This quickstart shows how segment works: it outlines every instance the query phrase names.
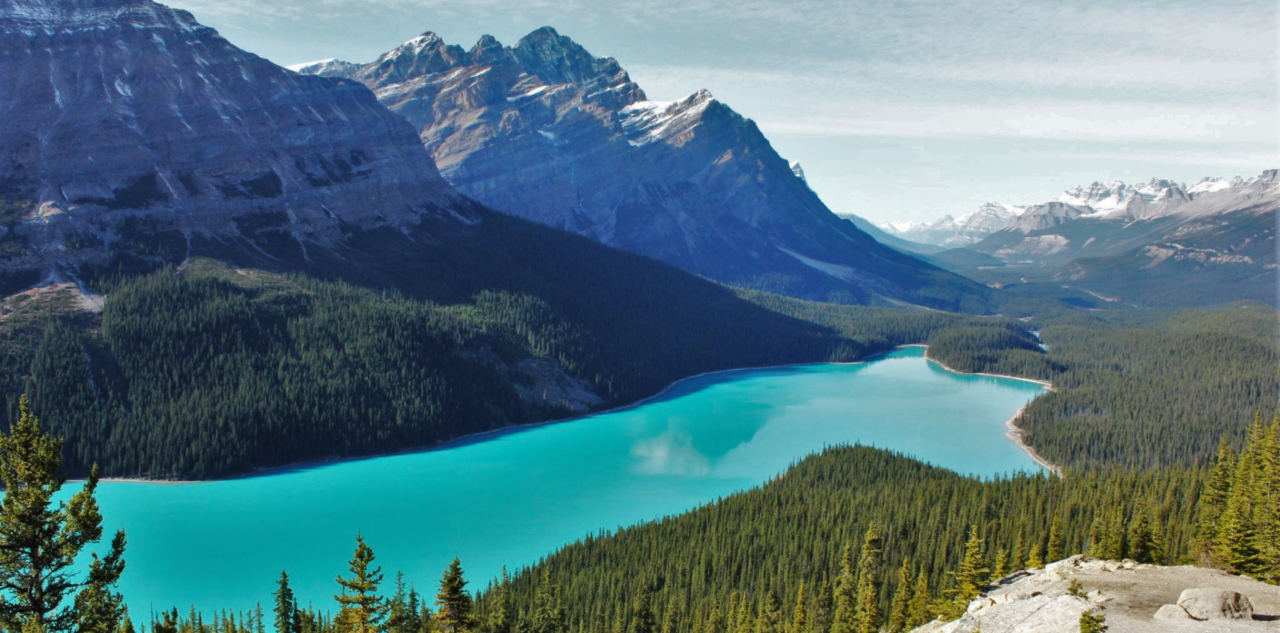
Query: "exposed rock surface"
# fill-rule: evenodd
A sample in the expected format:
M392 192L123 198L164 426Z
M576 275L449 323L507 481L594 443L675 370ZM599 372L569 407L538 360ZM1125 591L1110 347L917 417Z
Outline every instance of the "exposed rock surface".
M427 32L368 64L355 66L332 60L298 67L300 72L355 78L373 89L383 104L412 122L445 177L462 192L493 208L665 261L709 278L813 298L855 301L897 300L956 308L963 297L986 294L985 289L884 246L830 212L793 167L776 153L755 125L703 90L671 103L651 101L614 59L594 57L578 44L546 27L507 47L487 35L468 51Z
M972 602L963 618L950 622L936 621L914 631L920 633L1078 633L1080 615L1087 610L1105 616L1110 633L1225 633L1279 630L1280 588L1218 571L1195 567L1168 567L1091 559L1077 556L1037 569L1022 571L1002 579L990 593ZM1070 590L1073 579L1081 584L1083 590L1074 595Z
M1193 620L1252 620L1254 610L1250 599L1235 591L1212 588L1194 588L1183 591L1175 605L1184 610Z
M409 125L384 109L362 84L297 75L236 47L186 13L145 0L0 0L0 163L0 201L21 201L23 213L5 217L5 241L3 267L48 267L96 258L122 238L122 227L144 225L180 232L186 238L230 239L271 232L281 239L325 244L341 236L345 224L364 228L415 224L423 212L436 212L458 197L438 173Z

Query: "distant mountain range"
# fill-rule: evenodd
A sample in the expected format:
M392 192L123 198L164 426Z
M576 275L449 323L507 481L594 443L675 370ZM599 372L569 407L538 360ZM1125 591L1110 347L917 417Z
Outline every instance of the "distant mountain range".
M1132 301L1165 305L1192 305L1237 299L1253 299L1273 304L1276 300L1277 256L1276 227L1280 204L1280 182L1274 169L1250 179L1206 178L1191 186L1160 178L1132 186L1118 181L1068 189L1048 202L1024 207L989 203L973 214L926 223L885 224L880 227L892 237L957 248L928 256L929 260L978 279L1001 284L1027 280L1062 282Z
M383 104L412 123L446 179L461 192L493 208L654 258L718 281L814 299L862 303L910 303L948 309L982 307L986 289L881 244L831 212L803 180L803 170L780 157L755 125L703 90L671 102L651 101L613 58L598 58L552 28L541 28L509 47L485 35L469 51L426 32L365 65L329 60L294 67L299 73L355 79L371 88Z

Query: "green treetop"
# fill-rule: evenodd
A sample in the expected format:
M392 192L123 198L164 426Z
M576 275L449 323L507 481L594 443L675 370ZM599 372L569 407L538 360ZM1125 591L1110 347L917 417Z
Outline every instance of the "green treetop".
M117 532L105 557L92 553L86 574L76 573L76 560L86 546L99 542L103 534L102 519L94 494L98 483L97 466L93 466L84 487L65 502L53 503L64 482L60 475L62 440L44 434L24 395L19 401L20 417L7 434L0 434L0 478L6 488L0 512L0 628L9 633L117 633L124 614L123 598L113 589L124 568L125 537L123 531Z
M470 594L464 589L467 584L459 560L456 556L444 571L436 598L437 611L434 618L447 633L464 633L474 627L477 622L472 613L473 604Z
M382 633L388 609L385 599L377 592L383 577L380 567L369 569L375 558L373 550L366 544L361 536L357 536L357 546L353 557L349 562L349 568L352 574L351 578L337 577L342 592L334 597L339 605L339 611L334 622L337 633Z

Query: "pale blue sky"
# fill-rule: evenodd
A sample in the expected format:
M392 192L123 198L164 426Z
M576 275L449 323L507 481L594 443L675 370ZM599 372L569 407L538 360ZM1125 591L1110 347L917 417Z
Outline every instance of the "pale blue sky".
M177 0L169 4L190 10L238 45L284 65L331 57L364 62L428 29L467 48L486 32L509 44L538 27L549 24L598 55L616 57L653 100L677 99L703 87L758 124L784 157L802 162L813 187L834 211L857 213L877 221L933 218L944 213L965 213L988 199L1021 204L1044 201L1067 187L1099 180L1145 180L1154 176L1193 182L1210 175L1249 177L1280 164L1280 10L1274 0L1212 2L947 0L942 2L637 0L605 3L586 0L287 0Z

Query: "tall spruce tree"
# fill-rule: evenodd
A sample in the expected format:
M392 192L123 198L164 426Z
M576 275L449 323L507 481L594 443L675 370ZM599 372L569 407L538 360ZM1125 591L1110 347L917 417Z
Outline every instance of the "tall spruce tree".
M889 633L900 633L908 629L910 603L912 598L912 578L909 563L905 558L900 568L896 585L890 608L890 613L886 628Z
M912 590L912 595L908 609L908 627L913 628L921 626L933 620L935 616L932 610L932 597L926 573L923 569L919 573L915 584Z
M1216 545L1219 521L1226 507L1235 473L1236 454L1224 436L1220 442L1214 457L1209 476L1198 502L1198 514L1196 538L1196 547L1198 556L1211 558Z
M833 595L834 607L832 617L831 633L856 633L855 622L857 606L856 579L851 545L846 543L842 551L840 570L836 580Z
M802 579L798 586L796 598L793 609L792 618L789 629L789 633L808 633L808 597L806 591L806 584Z
M489 593L489 599L487 613L487 621L488 633L513 633L514 615L512 611L510 577L505 566L501 570L500 577Z
M568 630L566 611L561 599L558 585L551 580L549 569L544 571L535 600L535 606L531 624L531 633L563 633Z
M465 589L467 582L464 577L459 558L455 557L444 571L436 597L437 610L434 619L446 633L466 633L477 623L472 613L473 605L471 596Z
M282 571L274 597L274 630L278 633L300 633L300 624L298 611L295 598L289 583L287 572Z
M63 502L53 502L65 482L60 476L62 440L43 434L38 418L31 413L26 395L19 399L19 418L6 433L0 434L0 479L6 488L0 508L0 596L0 628L9 633L60 633L74 631L88 633L117 633L125 612L122 595L113 590L124 568L125 537L123 531L116 532L105 557L93 552L86 569L77 565L77 559L87 546L102 540L102 519L95 496L99 476L95 465L82 489Z
M334 597L340 607L334 622L336 633L382 633L388 610L387 602L378 592L379 586L383 579L380 567L370 568L375 559L374 551L364 542L363 537L358 535L356 549L349 563L349 569L352 574L350 578L337 577L341 592Z
M970 527L969 537L965 545L961 565L958 571L952 574L955 579L956 587L952 592L953 599L949 616L955 618L963 614L971 601L979 596L987 584L989 570L983 565L983 542L979 534L979 530L977 524Z
M782 609L771 591L766 591L759 605L756 621L756 633L785 633L783 629L783 614Z
M1062 527L1060 517L1055 515L1051 523L1047 548L1047 560L1051 562L1061 560L1066 557L1063 544L1062 533Z
M854 620L854 629L856 633L875 633L880 629L879 588L882 559L881 541L877 524L873 520L867 528L858 561L856 595L857 601Z
M658 628L656 618L652 608L650 593L642 588L636 593L632 602L631 616L628 628L628 633L658 633Z

